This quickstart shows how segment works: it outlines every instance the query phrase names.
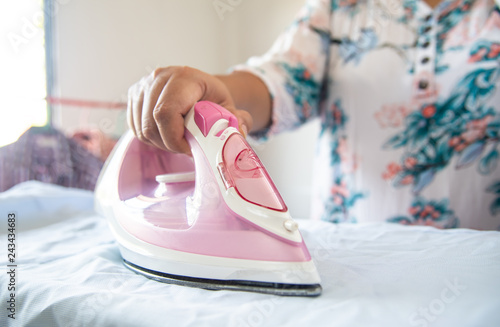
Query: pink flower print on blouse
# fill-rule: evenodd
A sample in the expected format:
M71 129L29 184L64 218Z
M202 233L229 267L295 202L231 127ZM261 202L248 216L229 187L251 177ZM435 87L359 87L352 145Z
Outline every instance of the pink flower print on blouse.
M408 215L403 215L388 219L388 222L397 223L407 225L413 225L430 226L442 229L443 228L455 228L459 226L459 221L452 210L449 207L449 202L446 198L440 201L428 200L422 197L416 197L408 209Z
M470 54L468 61L470 63L484 61L494 61L500 59L500 43L494 43L487 40L481 40L476 42L472 48Z
M406 117L412 110L406 105L402 104L392 104L390 105L384 105L381 110L377 111L374 115L375 118L379 124L381 128L385 128L390 127L394 128L401 127Z

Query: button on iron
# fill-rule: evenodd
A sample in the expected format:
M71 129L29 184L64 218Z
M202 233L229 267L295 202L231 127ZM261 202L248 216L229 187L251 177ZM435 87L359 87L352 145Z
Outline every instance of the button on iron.
M291 231L289 232L294 232L298 230L298 226L297 222L296 222L291 219L287 219L283 224L286 230Z
M425 64L430 61L429 57L424 57L421 61L422 64Z

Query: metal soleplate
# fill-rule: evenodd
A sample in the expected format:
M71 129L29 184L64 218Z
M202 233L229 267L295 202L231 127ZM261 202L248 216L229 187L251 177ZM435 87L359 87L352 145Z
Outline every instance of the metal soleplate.
M128 261L124 260L124 265L133 271L153 280L166 283L211 290L220 290L243 291L277 295L284 296L299 296L314 297L321 295L322 289L320 284L289 284L251 281L229 280L208 279L174 275L162 272L153 271L136 265Z

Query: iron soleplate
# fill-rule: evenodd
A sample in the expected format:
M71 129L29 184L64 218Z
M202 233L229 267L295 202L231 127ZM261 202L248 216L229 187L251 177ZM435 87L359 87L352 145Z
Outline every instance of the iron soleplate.
M312 297L319 296L323 290L320 284L292 284L265 282L238 280L223 280L198 278L176 275L150 270L136 265L126 260L123 260L125 266L133 271L146 277L160 282L204 289L209 290L224 290L254 292L284 296L299 296Z

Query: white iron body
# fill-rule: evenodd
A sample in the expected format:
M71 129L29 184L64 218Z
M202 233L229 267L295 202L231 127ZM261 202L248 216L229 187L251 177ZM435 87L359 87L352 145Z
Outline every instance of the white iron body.
M286 206L259 159L238 131L237 119L221 106L203 100L196 104L185 117L186 137L191 147L193 159L186 155L169 153L141 143L129 131L118 143L102 171L96 189L96 209L106 217L119 245L126 265L135 271L160 281L210 289L224 289L253 291L283 295L315 296L321 294L320 278L296 224L290 216Z

